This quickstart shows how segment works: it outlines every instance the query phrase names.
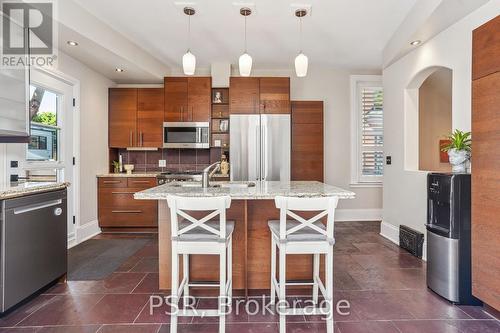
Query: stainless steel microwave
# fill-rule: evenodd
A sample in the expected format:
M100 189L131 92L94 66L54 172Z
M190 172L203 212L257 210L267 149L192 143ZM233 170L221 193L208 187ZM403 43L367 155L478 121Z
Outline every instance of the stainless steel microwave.
M209 127L209 122L163 122L164 135L163 148L201 148L206 149L210 148Z

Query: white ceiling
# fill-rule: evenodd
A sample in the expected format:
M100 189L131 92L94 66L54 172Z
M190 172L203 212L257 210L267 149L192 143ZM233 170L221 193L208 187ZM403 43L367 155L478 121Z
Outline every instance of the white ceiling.
M303 2L312 6L312 15L303 19L303 51L309 58L310 66L332 66L359 70L382 69L382 51L417 0L307 0ZM181 58L187 47L187 18L182 12L182 6L175 5L174 0L149 0L145 1L129 0L75 0L85 9L168 66L175 72L181 70ZM279 69L292 68L293 60L298 51L298 19L293 16L290 5L298 2L286 0L254 0L256 13L248 18L248 52L252 55L255 69ZM229 62L236 66L238 58L243 50L243 18L239 14L239 6L234 6L231 0L188 0L198 11L191 21L191 49L197 58L197 68L209 68L212 62Z

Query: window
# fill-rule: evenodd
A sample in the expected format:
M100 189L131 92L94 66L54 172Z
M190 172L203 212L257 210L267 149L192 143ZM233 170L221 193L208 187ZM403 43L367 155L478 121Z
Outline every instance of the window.
M31 136L27 151L27 161L58 161L58 141L60 129L58 121L58 101L59 97L56 93L39 86L30 85L30 106L31 128Z
M366 186L375 185L380 185L382 180L384 160L383 141L383 90L381 77L373 75L357 75L351 77L352 120L351 169L351 183L354 185Z

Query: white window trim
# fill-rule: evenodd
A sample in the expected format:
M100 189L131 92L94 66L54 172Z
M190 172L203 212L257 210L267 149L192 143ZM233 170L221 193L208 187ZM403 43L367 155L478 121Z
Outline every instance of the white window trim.
M351 121L351 178L350 187L382 187L383 180L383 176L374 176L374 180L369 181L365 179L362 180L360 176L360 145L361 129L359 125L360 117L359 106L358 85L361 83L376 83L382 87L383 87L382 79L381 75L350 75Z

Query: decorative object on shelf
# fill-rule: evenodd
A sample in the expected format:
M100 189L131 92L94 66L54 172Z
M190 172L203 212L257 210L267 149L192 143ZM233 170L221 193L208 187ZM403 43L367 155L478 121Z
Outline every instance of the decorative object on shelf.
M216 91L214 94L213 103L220 103L224 102L222 100L222 93L220 91Z
M227 176L229 172L229 164L228 162L225 154L222 154L221 159L220 167L220 171L222 175Z
M229 121L227 120L220 120L219 125L219 131L222 132L226 132L228 131Z
M471 155L471 132L464 132L456 129L452 134L448 136L448 140L450 140L450 143L441 147L442 151L447 152L449 156L449 160L452 167L452 172L457 173L462 173L466 172L467 163L470 159Z
M451 142L450 140L446 139L442 140L439 140L439 149L440 159L440 163L449 163L449 157L447 153L448 152L443 151L442 148L442 147L450 144Z
M215 140L214 141L214 146L217 147L221 147L222 143L222 141L217 139Z
M121 165L119 161L112 161L113 169L114 173L119 173L121 172L120 168L121 170Z
M126 164L125 163L124 168L126 172L126 173L130 175L134 169L134 165L132 164Z
M244 44L245 48L244 50L244 54L241 55L239 59L239 69L240 75L246 77L250 76L252 65L252 58L247 52L247 16L251 15L252 12L250 8L245 7L240 9L240 14L245 17L244 18L245 22L244 29L245 33L244 34Z
M297 77L304 77L307 75L308 65L308 58L307 56L303 54L302 47L302 18L307 15L307 10L305 9L297 9L295 12L295 16L299 18L299 45L300 49L299 53L295 59L295 69Z
M184 12L188 17L188 48L182 59L183 66L183 70L185 75L194 75L196 66L196 57L191 53L190 48L190 20L191 16L195 14L195 12L194 8L190 7L186 7L184 8Z

